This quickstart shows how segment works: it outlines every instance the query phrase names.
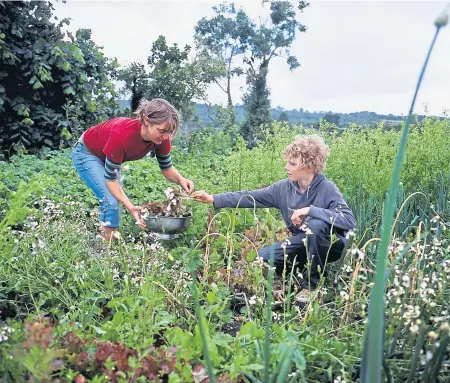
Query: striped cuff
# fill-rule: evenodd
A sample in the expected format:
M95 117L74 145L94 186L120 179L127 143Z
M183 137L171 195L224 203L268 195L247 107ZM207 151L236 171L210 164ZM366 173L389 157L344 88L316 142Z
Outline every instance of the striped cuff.
M172 167L172 162L170 153L167 154L162 156L156 155L157 160L161 171L163 171L167 170Z
M121 169L121 164L116 164L111 161L107 158L106 157L105 166L104 178L108 181L114 181L118 179L118 176Z

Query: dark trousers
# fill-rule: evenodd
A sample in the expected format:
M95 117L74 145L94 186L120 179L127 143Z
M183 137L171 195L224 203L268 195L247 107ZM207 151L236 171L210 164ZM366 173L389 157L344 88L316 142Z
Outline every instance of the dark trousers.
M311 218L306 226L311 230L312 234L306 235L306 233L302 232L288 239L291 244L286 244L285 250L281 245L287 241L273 243L260 250L258 254L269 264L272 251L273 253L274 265L278 273L282 273L284 266L284 254L287 254L286 264L302 273L303 277L302 284L304 288L314 290L320 282L320 274L324 272L326 264L337 261L341 257L344 247L344 243L339 239L330 246L331 239L330 236L331 225L319 219ZM307 238L306 245L303 240ZM308 269L308 259L310 264ZM293 263L295 258L295 265Z

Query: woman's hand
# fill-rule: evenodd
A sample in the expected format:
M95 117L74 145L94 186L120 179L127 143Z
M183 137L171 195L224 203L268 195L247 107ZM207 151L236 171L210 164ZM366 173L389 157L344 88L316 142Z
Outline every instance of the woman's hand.
M204 191L198 191L196 192L195 192L191 195L194 200L199 202L206 203L213 203L214 201L214 200L213 196Z
M190 180L183 177L181 177L179 184L189 195L194 189L194 183Z
M291 217L292 222L296 225L300 225L302 223L303 219L309 215L310 208L309 207L305 207L305 208L298 209L294 211Z
M140 214L139 214L142 208L139 206L135 206L133 205L129 210L130 213L133 217L140 228L146 230L147 228L147 227L143 220L141 219Z
M173 166L168 169L163 171L162 172L162 173L166 179L170 181L179 184L189 195L194 189L194 183L190 180L183 177Z

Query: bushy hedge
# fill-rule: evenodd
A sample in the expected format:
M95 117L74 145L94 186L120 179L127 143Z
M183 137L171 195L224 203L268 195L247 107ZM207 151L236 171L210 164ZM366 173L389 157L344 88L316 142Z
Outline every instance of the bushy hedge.
M91 39L91 30L78 30L75 36L64 33L62 27L70 22L66 19L58 22L52 15L53 8L50 2L0 1L0 158L8 158L13 154L24 149L32 154L43 147L57 149L69 143L72 135L76 136L88 126L115 113L118 108L112 81L116 74L117 62L105 57L101 50Z

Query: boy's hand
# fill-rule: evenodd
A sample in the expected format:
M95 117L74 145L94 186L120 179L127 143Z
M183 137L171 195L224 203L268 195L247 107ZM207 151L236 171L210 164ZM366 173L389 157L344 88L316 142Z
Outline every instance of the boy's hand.
M308 216L310 208L309 207L305 207L305 208L298 209L294 211L291 217L292 222L296 225L300 225L304 218Z
M194 200L199 202L206 203L213 203L214 201L214 200L213 196L204 191L197 191L193 193L192 192L191 196Z

